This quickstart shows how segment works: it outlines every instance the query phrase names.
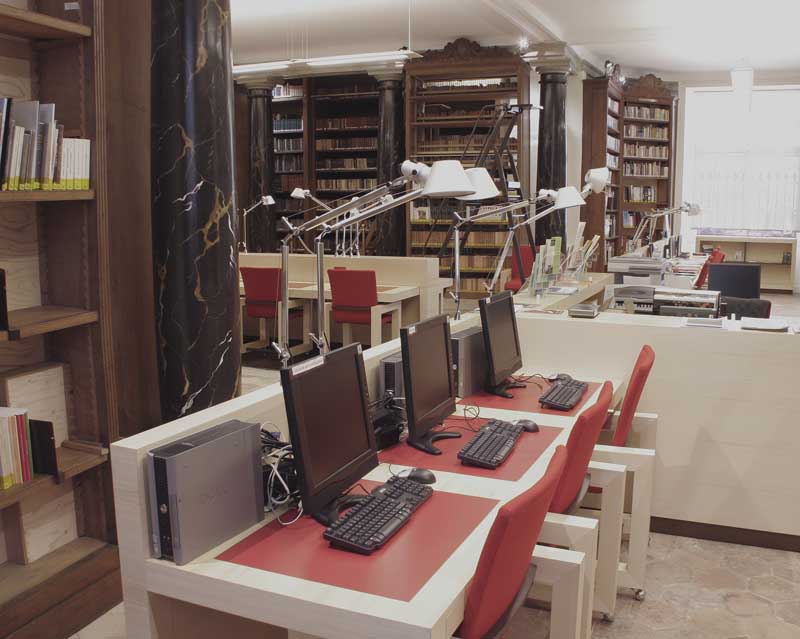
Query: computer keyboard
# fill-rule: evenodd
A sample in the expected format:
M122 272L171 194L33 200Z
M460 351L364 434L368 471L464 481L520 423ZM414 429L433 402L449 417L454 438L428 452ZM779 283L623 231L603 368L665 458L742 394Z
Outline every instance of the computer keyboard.
M323 534L324 538L331 542L331 546L358 553L368 555L382 546L407 523L414 511L432 496L433 488L408 479L399 477L392 477L384 484L375 489L364 501L358 503L327 528Z
M540 405L545 408L563 411L568 411L574 408L581 399L588 388L588 384L577 380L572 379L564 381L558 381L552 384L550 388L539 398Z
M458 457L463 464L492 469L496 468L503 463L515 446L516 442L523 430L522 426L497 420L489 420L458 453Z

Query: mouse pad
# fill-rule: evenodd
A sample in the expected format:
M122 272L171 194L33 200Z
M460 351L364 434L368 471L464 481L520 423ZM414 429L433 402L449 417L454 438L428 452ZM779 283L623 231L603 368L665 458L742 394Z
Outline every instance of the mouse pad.
M379 550L368 556L331 548L323 536L324 527L307 515L291 526L282 526L275 520L221 554L217 559L249 567L402 601L410 601L491 511L498 504L496 500L439 491L435 489L432 497L415 511L408 523ZM368 491L379 484L362 479L361 483ZM291 511L284 516L289 520L294 516Z
M463 465L456 455L474 434L468 430L459 430L468 426L479 428L486 423L487 419L476 418L468 422L459 418L451 418L445 421L445 426L448 430L461 433L462 437L458 439L442 439L433 444L442 451L442 455L433 455L419 450L403 442L379 452L379 461L387 463L413 467L427 468L435 472L440 471L510 481L518 481L563 430L558 428L541 425L538 433L523 433L511 453L497 469L488 469L472 466Z
M550 415L569 416L575 416L582 410L588 399L593 396L601 384L597 382L588 382L588 388L574 408L569 411L554 410L541 407L538 402L539 397L550 388L550 383L537 378L528 382L525 388L509 389L514 397L510 399L497 396L484 391L476 393L459 401L459 405L470 405L488 408L494 408ZM541 384L542 388L536 384Z

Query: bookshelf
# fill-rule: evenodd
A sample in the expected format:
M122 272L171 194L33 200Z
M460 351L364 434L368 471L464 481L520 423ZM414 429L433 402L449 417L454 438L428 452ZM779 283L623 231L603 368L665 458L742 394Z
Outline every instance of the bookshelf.
M150 15L148 3L118 3L96 0L65 4L56 0L29 2L37 11L0 4L0 73L4 80L2 97L56 104L56 118L65 128L65 136L91 139L91 188L77 191L0 191L0 267L6 271L9 329L0 333L0 375L4 380L53 363L70 372L56 391L66 403L66 440L88 442L98 453L60 445L56 450L56 476L38 476L0 492L0 637L70 636L121 600L119 563L107 447L112 441L159 422L156 373L149 216L149 95ZM36 414L33 406L16 403L34 418L50 419ZM42 405L54 388L45 388L36 399ZM125 385L116 385L120 374L125 373Z
M408 62L405 72L406 157L429 164L438 160L460 159L466 168L474 166L485 137L491 130L495 117L486 108L496 104L529 103L529 70L520 57L508 49L500 47L484 47L463 38L447 45L443 50L425 52L423 58ZM505 238L506 221L498 219L474 225L461 252L462 286L461 297L474 298L485 296L484 281L491 278L496 265L496 258ZM445 240L453 211L465 209L458 200L430 201L421 199L407 205L406 254L418 256L437 256ZM509 198L513 199L528 191L529 164L528 117L526 113L521 117L516 138L511 140L522 187L509 189ZM440 256L440 274L445 278L452 274L453 257ZM481 203L485 206L496 204L499 200ZM505 264L510 268L510 257Z

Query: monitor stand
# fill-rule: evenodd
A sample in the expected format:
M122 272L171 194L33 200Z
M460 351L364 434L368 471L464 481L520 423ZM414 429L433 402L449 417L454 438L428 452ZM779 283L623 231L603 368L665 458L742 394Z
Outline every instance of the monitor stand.
M341 512L358 504L366 500L369 495L358 495L346 494L332 501L324 508L313 515L314 519L325 526L329 526L340 518Z
M526 388L526 384L525 384L511 380L506 380L502 383L488 389L488 393L504 398L511 399L514 397L512 393L508 392L508 389L522 388Z
M444 439L453 439L461 437L461 433L444 431L446 432L433 432L429 431L426 435L418 439L413 440L409 439L408 443L412 446L424 452L434 455L441 455L443 452L432 444L436 441Z

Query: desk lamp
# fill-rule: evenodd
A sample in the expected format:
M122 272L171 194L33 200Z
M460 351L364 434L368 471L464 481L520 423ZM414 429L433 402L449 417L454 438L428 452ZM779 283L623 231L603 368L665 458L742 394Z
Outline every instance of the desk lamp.
M248 214L260 206L270 206L275 204L274 197L267 195L262 197L248 209L243 210L243 226L241 235L241 239L239 243L239 252L248 253L247 244L247 218Z

